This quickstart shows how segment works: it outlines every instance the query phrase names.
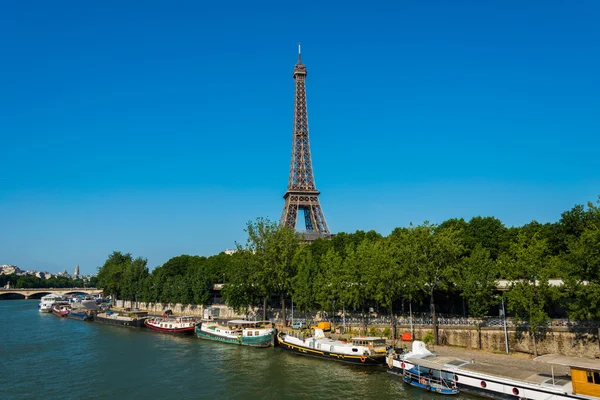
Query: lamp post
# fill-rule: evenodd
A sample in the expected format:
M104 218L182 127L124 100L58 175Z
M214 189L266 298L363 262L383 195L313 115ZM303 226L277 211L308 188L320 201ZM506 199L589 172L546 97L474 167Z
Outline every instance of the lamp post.
M506 354L509 354L509 348L508 339L507 326L505 309L504 304L503 298L502 296L501 301L502 306L501 313L502 311L504 330L505 342Z

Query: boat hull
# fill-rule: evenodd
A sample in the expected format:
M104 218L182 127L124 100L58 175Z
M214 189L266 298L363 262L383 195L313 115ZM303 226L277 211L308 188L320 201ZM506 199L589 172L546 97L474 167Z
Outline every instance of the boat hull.
M52 312L55 316L60 317L67 317L68 313L69 313L68 310L59 310L53 309Z
M247 346L256 347L269 347L272 345L273 337L274 333L267 335L248 337L242 336L235 337L219 335L214 333L205 331L198 327L197 326L196 331L197 337L202 339L215 341L225 343Z
M93 321L94 316L90 315L85 312L74 312L70 311L66 316L67 318L79 320L88 322Z
M120 320L112 318L107 318L96 315L93 321L97 322L110 325L126 327L135 328L143 328L147 326L144 324L145 318L134 319L130 321Z
M158 332L170 334L185 335L193 335L195 331L195 326L190 327L176 328L164 328L150 324L145 319L144 324L147 328Z
M352 364L365 366L368 365L382 365L385 361L385 354L372 356L349 355L326 351L318 349L314 349L289 343L279 336L277 336L279 346L285 351L311 357Z

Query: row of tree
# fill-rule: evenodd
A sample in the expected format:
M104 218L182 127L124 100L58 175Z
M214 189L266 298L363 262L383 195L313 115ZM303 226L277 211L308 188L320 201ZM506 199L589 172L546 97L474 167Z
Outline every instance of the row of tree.
M145 260L114 252L98 273L99 285L122 298L135 300L203 304L210 302L210 291L213 283L224 283L222 295L228 305L242 312L262 303L264 312L270 299L281 300L282 316L285 321L285 306L290 298L301 311L324 310L335 312L344 308L364 312L373 305L386 309L393 316L399 303L427 304L435 327L437 318L436 299L445 294L463 297L470 316L483 317L501 300L506 300L508 308L517 319L527 323L534 338L547 320L551 309L562 306L573 319L600 319L600 207L589 202L587 206L577 206L562 214L559 222L542 224L533 222L521 227L507 227L494 217L475 217L470 220L452 219L439 224L426 223L395 229L387 238L375 232L340 233L331 239L320 239L307 243L294 231L262 218L247 224L247 241L231 256L223 254L206 258L186 255L173 258L164 265L149 273ZM498 281L506 279L506 291L498 291ZM557 286L553 279L560 279L563 283ZM437 343L437 332L434 328L434 339Z
M89 281L85 281L82 279L73 279L68 277L60 276L52 277L47 279L38 277L31 275L21 275L12 274L8 275L0 275L0 287L3 287L9 283L12 287L19 288L78 288L86 286L94 288L97 283L97 279L93 276Z

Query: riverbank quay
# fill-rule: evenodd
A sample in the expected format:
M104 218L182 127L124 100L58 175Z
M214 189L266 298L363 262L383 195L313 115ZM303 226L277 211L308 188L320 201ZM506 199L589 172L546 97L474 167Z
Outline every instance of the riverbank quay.
M514 321L507 319L507 335L505 336L502 320L497 318L485 322L493 322L493 326L485 325L478 329L473 318L444 318L440 316L440 323L437 328L440 345L454 346L471 350L483 350L502 354L506 349L506 336L510 353L522 353L533 354L533 341L525 327L516 325ZM536 340L538 355L549 354L559 354L568 356L594 358L600 351L600 345L598 339L598 322L579 322L565 319L552 321ZM117 300L115 306L120 309L133 308L148 312L152 315L159 316L165 311L170 309L174 315L181 316L185 315L203 317L208 313L212 319L224 320L243 319L262 319L262 310L256 309L245 315L239 314L224 304L214 304L210 306L135 302ZM336 315L332 324L333 332L344 332L344 336L355 335L382 336L391 337L392 326L387 316L371 316L365 329L362 318L347 316L346 325L342 324L340 315ZM407 316L397 316L396 321L396 339L403 334L412 332L415 339L422 340L429 334L433 334L433 326L423 318L415 318L412 327ZM285 314L291 319L285 324L281 324L280 309L267 309L267 316L280 330L291 323L292 310L288 309ZM322 313L308 313L294 320L306 321L308 326L323 320L332 320Z

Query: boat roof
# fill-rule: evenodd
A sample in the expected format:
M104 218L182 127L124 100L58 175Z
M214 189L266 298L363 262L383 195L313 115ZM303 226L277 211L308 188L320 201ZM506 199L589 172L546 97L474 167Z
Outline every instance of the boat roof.
M229 325L252 325L266 323L271 323L271 321L257 321L239 320L231 320L226 323Z
M406 361L410 362L415 365L418 366L428 368L430 369L441 370L444 365L426 360L422 358L407 358Z
M563 355L551 354L540 356L535 358L534 361L544 362L546 363L560 365L577 368L587 369L591 370L600 371L600 360L596 359L590 359L578 357L572 357Z

